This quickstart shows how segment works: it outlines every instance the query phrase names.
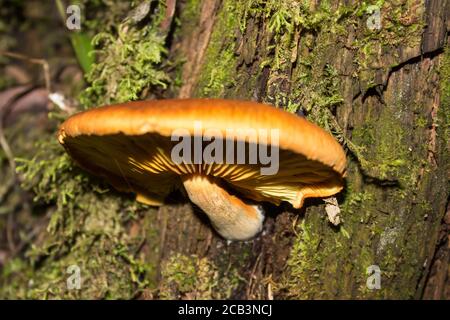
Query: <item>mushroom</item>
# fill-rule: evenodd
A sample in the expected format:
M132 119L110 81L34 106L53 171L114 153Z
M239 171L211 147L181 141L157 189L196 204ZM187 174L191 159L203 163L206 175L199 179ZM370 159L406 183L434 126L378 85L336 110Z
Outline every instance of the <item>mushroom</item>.
M191 200L206 213L217 232L225 238L232 240L244 240L252 238L261 231L264 215L258 202L266 201L278 205L283 201L291 203L294 208L300 208L307 197L329 197L342 190L346 164L346 156L340 144L327 132L303 118L264 104L246 101L213 99L173 99L169 100L139 101L95 108L72 116L61 125L58 134L58 140L74 160L82 167L93 174L105 178L116 190L136 193L136 201L155 206L162 205L167 196L175 189L184 189Z

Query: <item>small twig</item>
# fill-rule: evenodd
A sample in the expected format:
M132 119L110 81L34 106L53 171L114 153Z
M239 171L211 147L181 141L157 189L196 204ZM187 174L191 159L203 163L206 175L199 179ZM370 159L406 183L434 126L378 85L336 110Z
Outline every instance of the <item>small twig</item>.
M8 143L5 137L2 126L0 124L0 145L1 147L4 151L9 163L11 170L15 176L16 165L15 167L15 165L14 156Z
M13 175L13 178L9 179L3 184L2 189L0 193L0 203L6 198L13 188L15 184L15 180ZM0 213L1 215L1 211Z
M299 215L296 215L293 221L292 222L292 228L293 232L297 238L298 236L299 238L299 234L296 229L298 228L296 228L299 217Z
M161 22L160 27L163 32L168 32L169 28L172 23L176 8L176 0L167 0L166 3L166 11L164 20Z
M267 288L267 296L268 300L274 300L272 286L272 285L269 281Z
M256 270L260 262L262 256L262 252L260 252L254 264L249 278L249 282L247 286L246 294L247 300L252 292L253 286L253 280L256 276Z
M332 114L330 110L328 110L328 112L330 116L331 121L330 126L331 124L332 129L336 131L338 135L338 137L342 139L342 143L347 146L347 147L351 153L355 156L362 168L367 171L370 171L370 164L364 157L361 153L361 147L360 147L356 145L344 134L344 130L341 128L336 119L334 115Z
M13 106L16 101L30 92L35 87L28 87L22 91L12 97L7 101L0 107L0 146L4 151L9 163L13 176L15 176L15 166L14 155L6 138L4 132L4 125L5 119L8 113Z
M49 65L47 61L45 59L33 58L27 56L22 54L6 51L0 51L0 55L28 62L28 63L37 64L41 65L43 67L44 75L45 87L50 94L51 90L51 83L50 78Z
M55 0L57 9L61 19L62 19L62 22L65 23L67 19L67 17L66 13L64 9L64 6L61 0Z

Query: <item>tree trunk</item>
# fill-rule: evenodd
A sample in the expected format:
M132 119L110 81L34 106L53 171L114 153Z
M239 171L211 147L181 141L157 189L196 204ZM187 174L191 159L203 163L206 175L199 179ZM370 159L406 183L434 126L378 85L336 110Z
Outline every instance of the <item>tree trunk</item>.
M226 268L235 267L244 281L233 297L251 298L420 298L434 254L438 233L448 200L448 120L449 111L448 78L449 53L445 49L449 8L447 1L387 1L379 8L380 26L376 25L376 12L358 5L359 1L311 1L308 6L292 1L211 1L184 4L197 7L194 11L180 9L182 29L190 31L174 37L174 53L187 57L182 74L183 83L178 97L218 97L248 99L270 103L292 111L301 110L308 118L329 130L347 147L349 164L345 191L338 196L343 224L336 228L327 222L324 206L320 201L309 201L302 210L267 207L268 215L262 235L251 242L227 244L202 223L192 213L190 205L160 208L158 215L165 216L161 229L166 230L162 261L175 253L205 257L215 264ZM370 266L378 266L381 272L381 284L379 289L371 287Z

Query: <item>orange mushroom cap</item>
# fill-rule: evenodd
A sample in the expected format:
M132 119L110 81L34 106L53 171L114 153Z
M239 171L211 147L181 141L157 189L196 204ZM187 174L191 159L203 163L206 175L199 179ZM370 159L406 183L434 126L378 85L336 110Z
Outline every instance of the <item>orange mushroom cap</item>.
M337 193L343 188L343 180L346 168L346 156L340 144L327 132L303 118L270 106L254 102L233 100L209 99L175 99L171 100L139 101L95 108L72 116L61 125L58 134L58 140L81 166L96 175L104 177L118 190L137 193L137 200L153 205L162 204L169 193L176 188L180 188L186 179L181 177L199 175L222 181L228 188L236 190L247 198L256 201L267 201L278 205L282 201L287 201L297 208L301 207L305 198L314 197L327 197ZM192 136L205 136L208 130L220 131L229 140L227 132L238 133L230 140L245 142L247 146L258 142L241 133L250 130L278 130L278 141L267 140L264 144L272 146L276 143L279 153L278 173L267 175L261 174L262 163L207 163L195 164L191 162L175 163L170 154L177 142L171 139L175 130L183 128ZM201 132L195 125L201 122ZM206 147L203 142L202 150Z

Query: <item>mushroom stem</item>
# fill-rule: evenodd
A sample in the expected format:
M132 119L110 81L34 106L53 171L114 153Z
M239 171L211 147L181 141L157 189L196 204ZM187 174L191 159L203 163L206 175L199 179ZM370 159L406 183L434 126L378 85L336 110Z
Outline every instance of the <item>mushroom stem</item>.
M221 180L202 175L195 174L182 176L182 180L185 188L191 201L201 208L208 216L217 232L226 239L233 240L246 240L253 237L262 230L262 225L264 217L260 209L256 206L246 204L236 196L231 195L219 185Z

